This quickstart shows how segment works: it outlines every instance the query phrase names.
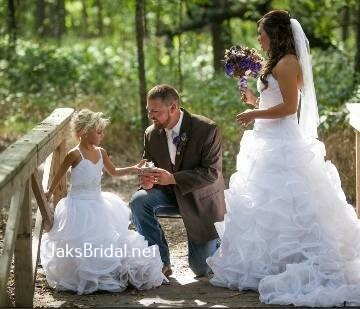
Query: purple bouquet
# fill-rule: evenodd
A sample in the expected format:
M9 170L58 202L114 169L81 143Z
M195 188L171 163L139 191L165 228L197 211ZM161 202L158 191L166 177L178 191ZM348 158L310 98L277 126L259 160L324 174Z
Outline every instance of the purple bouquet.
M247 87L247 80L249 76L257 77L262 67L261 63L263 60L259 53L255 49L236 45L230 48L225 50L224 65L227 75L235 77L239 79L239 85L241 92L245 91Z

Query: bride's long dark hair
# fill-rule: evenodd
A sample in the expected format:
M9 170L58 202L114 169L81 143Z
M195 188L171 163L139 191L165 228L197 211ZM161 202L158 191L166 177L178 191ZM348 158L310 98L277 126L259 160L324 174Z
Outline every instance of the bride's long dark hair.
M288 54L292 54L296 55L295 46L292 31L291 29L290 16L288 12L283 10L274 10L267 13L258 21L258 25L261 23L265 32L268 36L270 40L270 46L267 52L268 59L265 64L260 75L260 79L265 86L263 90L265 90L268 86L268 82L266 78L270 73L271 75L273 69L281 58Z

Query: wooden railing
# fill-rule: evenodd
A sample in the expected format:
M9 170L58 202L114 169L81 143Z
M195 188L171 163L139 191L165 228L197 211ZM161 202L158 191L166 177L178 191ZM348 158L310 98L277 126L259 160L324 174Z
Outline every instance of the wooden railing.
M0 208L5 207L10 203L3 242L3 250L0 259L0 307L12 306L7 290L13 256L14 256L15 302L15 307L32 307L40 248L42 231L51 229L53 219L53 210L48 204L44 196L44 190L58 169L66 151L66 139L69 133L69 124L74 109L68 108L59 108L27 134L6 149L0 156ZM54 206L66 193L66 177L64 177L54 193ZM38 206L36 216L34 229L32 227L32 191ZM42 181L40 180L39 166L45 162Z
M355 129L356 139L355 145L356 149L356 204L356 212L359 218L360 216L360 103L348 103L347 106L348 111L349 109L350 115L349 122L351 126Z

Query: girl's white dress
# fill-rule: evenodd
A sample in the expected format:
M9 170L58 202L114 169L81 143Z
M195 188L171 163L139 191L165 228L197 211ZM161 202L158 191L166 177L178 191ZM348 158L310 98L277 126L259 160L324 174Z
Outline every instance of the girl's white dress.
M162 285L164 277L161 270L163 265L157 246L148 247L147 241L140 234L128 229L130 211L124 202L114 194L101 191L101 179L103 167L102 156L96 164L84 158L80 151L82 159L75 168L71 169L71 190L66 198L61 199L56 207L52 230L42 236L41 251L41 262L49 285L59 290L71 290L81 294L87 294L99 290L118 292L125 290L129 283L139 289L148 289Z
M360 304L360 225L353 207L346 202L336 167L328 161L324 161L325 151L324 144L317 140L305 140L300 131L296 114L284 118L269 120L256 119L253 130L246 130L240 144L240 151L237 157L237 171L231 177L229 187L225 192L227 211L223 222L215 224L222 241L220 248L207 261L214 273L211 284L238 290L250 289L259 291L261 302L273 304L289 304L315 306L327 306ZM269 74L268 79L268 88L260 93L260 108L268 108L284 102L276 78ZM258 79L258 91L265 87Z

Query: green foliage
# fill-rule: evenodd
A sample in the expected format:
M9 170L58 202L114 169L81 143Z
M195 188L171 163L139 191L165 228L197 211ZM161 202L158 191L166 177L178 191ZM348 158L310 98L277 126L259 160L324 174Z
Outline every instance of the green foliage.
M70 105L76 107L94 105L108 113L114 121L126 121L131 128L140 129L136 56L132 48L115 47L100 40L92 40L91 42L83 41L59 47L49 44L44 46L28 41L18 41L16 52L10 58L2 57L0 64L0 103L4 111L1 117L7 126L30 117L35 123L57 106ZM208 40L200 37L202 43L195 48L190 43L196 38L189 36L183 39L186 50L182 57L182 71L184 83L182 97L184 105L195 112L207 115L221 124L227 124L222 129L227 137L238 136L239 127L234 123L235 115L245 107L240 104L235 81L226 77L221 74L213 77L212 56ZM323 131L345 123L346 111L343 107L352 95L354 87L353 70L353 62L348 55L334 51L313 51L314 77ZM147 48L147 75L148 89L157 83L169 83L179 87L176 59L160 42ZM6 39L0 42L0 53L6 56L7 48Z
M356 85L353 71L354 63L351 57L345 54L335 50L322 51L318 50L313 51L313 66L314 78L320 117L320 131L328 131L337 128L344 128L348 126L347 118L348 112L344 103L354 100L353 96Z
M137 99L137 88L135 64L135 56L129 53L125 55L122 50L94 41L90 44L79 43L59 48L49 45L42 47L36 44L19 40L16 52L10 59L3 58L0 63L0 83L1 105L5 107L6 112L1 116L5 121L5 125L15 124L15 122L23 120L37 121L56 107L63 105L77 106L86 105L83 101L86 96L92 100L97 99L98 107L107 111L117 119L131 119ZM6 42L1 41L0 50L3 56L6 52Z
M141 153L142 135L138 83L136 39L134 33L135 1L85 0L65 0L65 29L61 36L55 37L59 24L59 11L55 6L59 1L45 0L41 1L16 1L17 40L16 49L8 49L7 23L0 24L0 124L0 134L9 132L24 133L45 117L56 107L68 106L77 109L84 107L102 111L113 120L105 143L111 148L129 153L129 158L133 159L134 153ZM235 120L236 115L248 107L241 103L236 81L222 74L214 75L211 29L209 24L201 25L201 19L214 4L212 0L173 1L169 0L145 0L145 37L144 46L147 90L159 83L172 84L181 91L182 104L189 111L209 117L218 123L222 133L225 180L235 169L235 158L239 148L239 141L244 129ZM243 16L226 21L233 43L258 48L256 20L268 9L289 9L291 16L300 20L310 39L323 49L330 44L336 48L329 50L320 50L312 48L314 77L321 122L319 133L323 136L347 132L347 113L345 102L360 102L360 89L354 78L354 56L356 48L355 24L358 0L305 0L301 1L279 0L268 1L260 0L237 0L224 3L245 9ZM199 23L195 29L190 28L180 36L168 37L155 35L165 29L175 29L182 26L189 26L195 20ZM45 15L42 25L38 25L37 3L42 3ZM5 1L0 7L0 16L4 21L9 17ZM332 139L328 143L338 146L340 152L347 147ZM343 13L346 5L349 9L350 18L344 19ZM343 39L341 34L347 24L348 38ZM344 168L345 174L349 174L349 168ZM353 145L351 139L346 145ZM256 90L253 81L251 87ZM350 179L348 187L352 187Z

